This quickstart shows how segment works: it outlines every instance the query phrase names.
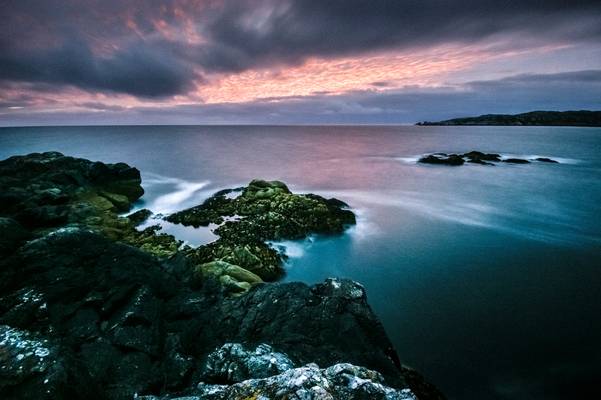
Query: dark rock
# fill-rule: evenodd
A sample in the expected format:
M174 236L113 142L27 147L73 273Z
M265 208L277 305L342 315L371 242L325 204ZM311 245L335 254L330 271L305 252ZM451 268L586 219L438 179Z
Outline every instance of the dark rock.
M501 160L506 163L521 164L525 164L530 163L530 161L523 159L512 158L508 158L508 159Z
M423 157L418 160L419 163L442 165L459 166L464 164L465 160L460 156L456 154L451 154L447 156L439 155L430 155Z
M277 352L270 346L266 344L261 344L252 350L245 349L244 346L238 343L226 343L220 348L209 354L202 372L203 380L207 382L228 383L235 383L250 379L256 379L265 378L282 373L290 369L294 368L294 363L290 360L286 354Z
M346 363L341 363L321 370L317 364L309 364L305 366L288 370L278 375L260 379L253 379L231 385L216 385L200 383L198 387L199 398L210 400L244 399L301 399L356 400L368 399L381 400L417 400L415 394L409 389L397 389L386 386L385 381L377 372L361 367Z
M12 252L18 248L20 244L27 240L31 236L29 232L24 229L18 222L13 219L9 218L0 217L0 256L8 254Z
M558 163L558 161L548 158L544 157L543 157L536 158L536 161L550 163Z
M467 158L469 163L475 163L483 165L495 165L491 162L497 162L501 161L499 154L491 153L484 153L477 151L473 151L463 154L463 158Z
M147 220L153 214L150 210L146 209L141 209L127 216L128 219L136 226L137 226L141 224Z
M352 281L331 279L313 288L300 283L254 285L245 296L227 298L219 285L213 287L206 281L200 290L193 290L173 277L156 259L135 248L111 242L98 234L72 228L60 230L22 246L0 269L1 292L10 294L0 302L0 324L14 324L20 327L5 327L28 337L30 329L35 329L38 343L48 343L51 350L40 374L37 362L25 369L23 381L17 375L6 381L0 389L19 398L31 392L31 377L36 376L40 385L48 377L49 365L60 366L61 379L53 386L44 387L52 398L78 398L94 393L93 398L129 399L135 394L166 394L165 390L192 393L198 380L242 379L253 371L264 375L281 372L289 362L275 353L286 354L291 363L331 365L342 361L364 366L382 373L388 385L399 388L408 387L398 359L381 325L369 307L362 287ZM227 342L254 343L254 356L231 348L225 353L237 359L237 372L223 379L224 366L214 352ZM263 346L255 346L267 342L273 349ZM49 345L59 340L62 346ZM270 363L275 356L276 367Z

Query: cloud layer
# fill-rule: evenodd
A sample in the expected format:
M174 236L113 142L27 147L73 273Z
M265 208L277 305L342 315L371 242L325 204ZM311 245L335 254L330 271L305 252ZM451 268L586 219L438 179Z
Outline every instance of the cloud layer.
M525 0L521 1L366 0L150 0L145 2L108 0L77 1L73 0L6 0L0 10L0 76L0 119L6 119L6 113L28 106L34 114L42 109L74 112L78 109L104 109L115 112L121 107L140 109L153 105L163 105L170 110L202 104L202 109L209 109L208 103L251 103L248 107L262 105L259 100L272 97L284 98L281 104L332 104L358 95L392 101L411 92L406 86L417 86L417 97L435 92L444 99L453 86L461 93L486 91L485 86L470 82L469 69L479 62L500 62L510 56L576 46L584 54L592 54L580 68L568 68L567 72L601 67L601 3L594 1ZM468 71L459 88L452 80L453 72ZM501 82L506 88L517 83L510 79L499 81L488 75L488 81ZM541 65L540 76L561 72ZM290 101L290 96L304 96L303 101Z

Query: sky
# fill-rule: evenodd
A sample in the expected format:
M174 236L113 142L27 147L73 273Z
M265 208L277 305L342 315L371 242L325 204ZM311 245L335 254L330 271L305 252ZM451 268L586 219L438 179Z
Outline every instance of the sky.
M88 0L3 0L0 14L0 126L39 125L150 124L403 124L490 113L516 113L537 110L601 109L601 1L563 0L466 0L148 0L144 1Z

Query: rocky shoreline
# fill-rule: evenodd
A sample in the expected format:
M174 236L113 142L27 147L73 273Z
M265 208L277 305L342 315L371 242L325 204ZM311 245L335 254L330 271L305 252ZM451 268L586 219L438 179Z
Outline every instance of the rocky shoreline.
M365 291L360 284L347 280L330 279L313 287L300 283L263 283L279 279L285 256L269 246L268 241L301 238L311 234L339 234L356 220L347 205L335 199L293 194L282 182L252 181L247 187L219 192L200 205L165 217L171 222L201 226L217 222L218 241L193 249L153 226L138 231L137 226L153 214L144 209L126 217L122 216L143 193L139 171L123 163L105 164L48 152L13 157L0 162L0 392L5 399L173 399L184 396L188 399L312 398L317 399L443 399L442 395L413 370L403 367L379 320L368 305Z

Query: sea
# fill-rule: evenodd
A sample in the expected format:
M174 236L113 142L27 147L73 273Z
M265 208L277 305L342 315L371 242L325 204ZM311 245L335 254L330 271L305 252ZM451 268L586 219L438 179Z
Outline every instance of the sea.
M403 363L419 371L451 399L554 399L577 398L600 392L601 364L601 128L548 127L298 126L98 126L0 128L0 160L13 155L50 151L107 162L125 162L141 170L145 194L136 206L164 215L197 204L218 190L243 186L255 178L285 181L295 193L314 193L343 200L357 213L357 224L342 235L272 243L287 254L285 281L319 282L329 277L351 278L365 285L370 305L381 320ZM493 166L469 164L458 167L417 164L420 155L437 152L462 153L473 150L497 153L506 158L553 158L558 164L540 162L518 165L503 163ZM164 230L195 246L217 239L210 227L197 230L164 223Z

